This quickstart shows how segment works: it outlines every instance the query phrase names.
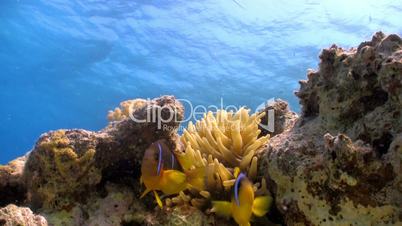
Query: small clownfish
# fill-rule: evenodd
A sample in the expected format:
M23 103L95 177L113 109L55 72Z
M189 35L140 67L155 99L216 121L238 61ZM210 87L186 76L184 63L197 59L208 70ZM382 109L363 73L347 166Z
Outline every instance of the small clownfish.
M256 197L254 196L254 192L252 184L244 173L240 173L237 178L235 182L234 189L234 195L231 202L225 201L213 201L212 204L213 206L212 211L219 215L228 217L232 216L237 223L241 226L250 226L250 221L253 215L260 217L264 216L268 211L272 201L272 199L269 195Z
M143 193L140 198L142 198L149 192L153 191L156 200L159 206L162 208L162 202L157 192L158 191L162 191L166 195L178 194L179 192L184 190L188 187L186 174L180 171L180 166L179 166L175 156L169 149L163 140L159 140L154 143L145 151L141 167L141 182L145 184L146 189Z

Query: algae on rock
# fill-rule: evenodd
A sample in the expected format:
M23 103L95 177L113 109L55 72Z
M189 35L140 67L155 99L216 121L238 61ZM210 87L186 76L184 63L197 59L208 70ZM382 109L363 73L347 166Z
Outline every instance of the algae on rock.
M95 167L94 159L96 144L95 133L82 130L59 130L42 135L28 159L25 168L24 177L27 185L29 202L35 207L39 207L55 209L62 209L83 198L87 192L90 192L93 187L101 181L101 171Z

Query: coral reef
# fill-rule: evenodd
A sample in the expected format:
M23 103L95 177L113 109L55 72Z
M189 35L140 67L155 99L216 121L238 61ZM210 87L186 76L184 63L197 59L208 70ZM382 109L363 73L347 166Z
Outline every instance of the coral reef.
M131 187L132 200L137 200L140 193L139 180L139 171L141 159L146 147L159 138L165 139L170 147L174 148L178 137L176 133L178 122L183 116L183 106L171 96L164 96L152 100L139 100L143 105L132 105L132 111L138 119L161 117L165 120L153 120L143 123L134 121L128 117L113 121L104 129L98 132L82 130L59 130L46 133L42 135L31 152L26 156L13 161L4 166L0 166L0 190L2 206L12 203L26 205L45 214L50 223L56 225L62 219L68 219L72 222L83 222L80 217L89 215L78 210L89 203L96 203L109 180ZM123 215L116 216L117 212L112 216L123 220ZM102 213L89 213L93 215L106 214L106 211ZM59 219L55 224L53 219ZM172 109L175 111L169 111L165 109ZM133 218L139 219L139 215Z
M301 87L297 94L302 105L302 114L296 125L271 139L266 155L266 176L272 187L278 210L283 214L285 223L291 225L395 225L402 224L402 193L401 180L402 146L401 142L402 130L401 102L402 74L402 40L396 35L386 36L380 32L375 34L371 41L362 43L357 49L344 50L335 45L321 52L319 70L308 72L308 81L301 81Z
M218 111L215 115L211 112L206 113L203 118L194 125L191 121L182 136L181 141L184 147L182 152L177 153L177 158L187 175L196 175L199 179L198 186L192 186L197 188L203 198L215 200L227 196L231 199L233 195L231 191L233 186L240 171L247 172L247 176L254 183L255 189L259 195L269 195L266 189L266 184L264 180L260 183L257 183L257 179L261 179L261 175L257 175L258 159L257 154L268 141L270 135L260 136L261 131L258 126L265 114L265 112L249 115L249 110L242 108L235 113L222 110ZM202 201L196 201L195 206L202 206Z
M24 179L28 189L28 201L34 209L39 208L64 209L76 202L85 200L86 193L93 191L102 180L106 181L110 178L124 179L124 173L128 174L132 177L136 173L138 178L138 170L144 150L153 141L159 137L169 140L172 146L175 142L175 130L165 130L161 129L164 125L156 125L157 121L142 123L135 122L128 117L119 121L111 122L109 126L102 131L96 132L81 130L60 130L47 133L41 136L29 157L25 166ZM157 112L153 109L160 109L167 106L179 110L174 114L178 118L182 117L183 111L182 106L172 96L165 96L151 101L142 101L143 105L133 105L133 112L137 113L139 120L147 117L147 111L166 117L166 111ZM178 127L178 123L170 121L163 121L172 125L176 124L174 128Z
M259 113L251 115L245 108L235 113L220 111L216 115L209 113L194 125L190 123L187 129L181 137L176 132L184 113L183 105L172 96L164 96L151 100L137 99L126 101L108 115L109 123L104 129L96 132L77 129L52 131L42 135L31 152L26 155L0 167L0 225L192 225L233 225L241 221L217 217L213 212L223 203L234 205L240 200L249 200L248 205L253 205L251 197L260 198L272 193L275 207L267 213L268 217L257 218L251 225L274 225L270 221L287 225L402 225L402 39L396 35L385 35L379 32L369 41L347 51L335 45L321 52L319 70L307 72L308 81L300 81L300 90L296 93L302 106L302 113L300 117L289 110L286 101L276 100ZM185 175L188 186L172 195L162 196L163 208L159 208L150 196L139 199L144 189L140 183L141 165L144 158L152 160L150 173L173 169ZM163 166L159 167L159 163L167 164L170 160L160 160L158 153L164 158L174 156L181 165ZM264 124L274 120L274 131L264 131L260 123ZM246 174L250 182L242 185L241 180ZM264 216L267 210L259 211L251 208L253 212ZM147 149L152 149L151 155L143 157ZM248 224L250 214L240 222ZM272 109L275 113L274 118L269 118ZM158 149L158 142L166 153Z
M272 199L269 195L265 182L253 184L249 179L255 180L257 176L257 161L256 152L261 149L269 139L269 135L258 137L261 132L258 126L265 112L249 115L249 110L242 108L235 113L221 110L214 114L209 112L194 126L191 121L181 138L181 142L176 151L170 151L163 140L159 140L152 144L146 151L141 165L141 178L146 188L142 196L152 191L158 204L162 209L163 203L157 191L161 191L166 196L177 195L171 199L166 199L166 206L192 206L201 209L208 208L208 203L216 198L228 197L231 199L242 200L244 208L237 208L238 205L226 201L212 202L217 213L230 211L225 216L232 216L241 225L247 225L252 215L263 216L268 212ZM239 221L237 217L244 209L246 214ZM225 208L216 208L215 202L225 206ZM240 178L242 183L248 185L240 186ZM247 176L242 172L248 172ZM232 186L234 191L232 194Z

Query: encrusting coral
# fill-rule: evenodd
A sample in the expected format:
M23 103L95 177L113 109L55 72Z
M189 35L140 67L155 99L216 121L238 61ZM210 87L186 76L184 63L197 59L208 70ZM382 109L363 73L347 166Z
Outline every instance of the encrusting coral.
M24 176L28 189L28 197L34 207L40 207L60 209L69 206L72 200L79 197L82 193L87 192L90 187L95 185L101 181L101 173L99 169L94 166L94 157L96 144L94 138L94 133L77 130L59 130L43 135L35 147L35 151L31 153L25 166Z

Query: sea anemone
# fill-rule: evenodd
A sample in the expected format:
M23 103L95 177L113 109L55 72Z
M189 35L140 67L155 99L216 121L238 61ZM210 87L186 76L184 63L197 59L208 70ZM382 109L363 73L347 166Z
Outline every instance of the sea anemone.
M233 169L237 167L244 172L248 172L249 179L255 179L257 172L257 163L258 159L255 155L258 150L269 140L269 135L259 137L261 131L258 126L266 112L249 115L249 110L242 108L235 113L222 110L218 111L215 115L210 111L199 121L194 125L191 121L180 138L185 150L181 153L177 154L179 160L184 170L190 171L203 168L206 173L206 188L220 190L223 188L230 189L234 182L234 174Z
M248 201L245 205L261 207L261 211L256 216L265 215L269 208L271 198L266 186L266 181L262 178L257 178L257 152L269 141L269 135L260 136L261 132L259 125L265 112L250 115L248 110L242 108L235 113L221 110L215 114L209 112L200 120L194 124L190 122L180 139L177 150L171 152L176 158L180 166L177 170L180 175L185 175L185 188L178 187L172 183L159 183L167 180L162 176L154 175L155 182L167 186L175 186L175 193L167 193L163 191L165 187L157 188L165 195L164 202L167 208L179 205L190 205L202 210L214 205L210 211L220 203L225 206L232 203L224 200L236 198ZM154 147L153 158L144 158L143 163L142 178L145 180L149 169L158 172L160 163L174 159L169 157L165 158L162 151L167 151L167 147L163 148L160 144L159 150ZM239 175L244 175L240 178L247 178L248 184L240 197L237 193L239 189ZM159 206L163 207L162 201L154 191ZM173 163L171 168L166 168L169 173L173 171ZM264 205L257 205L261 200L265 200ZM246 208L250 216L252 211ZM230 211L237 210L230 207Z

